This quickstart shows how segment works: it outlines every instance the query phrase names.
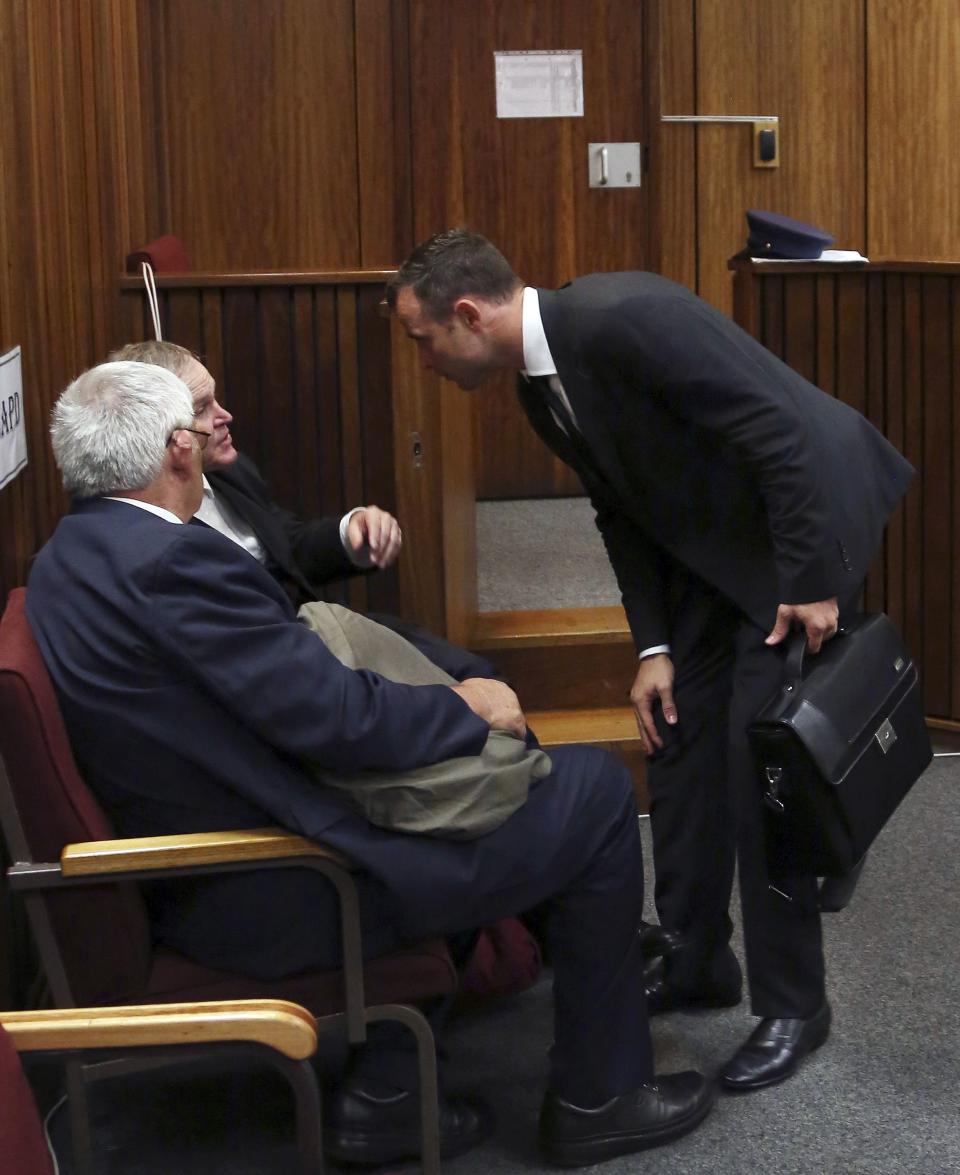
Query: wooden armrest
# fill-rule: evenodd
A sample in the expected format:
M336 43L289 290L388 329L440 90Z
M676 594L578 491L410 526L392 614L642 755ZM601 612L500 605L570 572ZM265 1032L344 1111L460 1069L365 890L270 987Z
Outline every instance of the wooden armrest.
M0 1023L18 1051L111 1048L146 1046L192 1045L221 1042L261 1043L292 1059L301 1061L316 1053L316 1019L302 1006L281 1000L240 1000L215 1002L14 1012L0 1011Z
M321 857L349 869L351 865L348 859L335 851L281 828L261 828L234 831L158 836L131 839L84 842L65 846L60 858L62 876L69 877L236 862L266 861L295 857Z

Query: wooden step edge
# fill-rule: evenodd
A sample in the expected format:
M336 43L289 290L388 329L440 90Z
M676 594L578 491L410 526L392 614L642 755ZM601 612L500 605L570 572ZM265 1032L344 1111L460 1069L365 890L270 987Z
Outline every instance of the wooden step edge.
M639 734L633 709L628 706L610 708L526 711L527 722L545 748L568 743L593 743L602 744L635 742L639 744Z
M522 610L480 613L476 617L469 646L477 650L555 645L582 645L630 643L632 639L623 609L619 605L594 608Z

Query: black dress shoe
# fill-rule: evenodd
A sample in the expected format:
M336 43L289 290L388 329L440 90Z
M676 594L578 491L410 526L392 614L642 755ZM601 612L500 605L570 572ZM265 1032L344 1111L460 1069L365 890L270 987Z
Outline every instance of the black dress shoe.
M331 1100L324 1137L324 1150L335 1161L355 1164L376 1165L420 1157L421 1149L419 1098L415 1092L401 1091L385 1096L371 1092L358 1082L340 1089ZM492 1113L482 1102L463 1099L448 1099L440 1096L440 1149L442 1158L450 1158L465 1152L484 1141L492 1132L494 1124Z
M787 1079L794 1073L802 1059L825 1042L829 1035L832 1011L826 1002L812 1018L763 1018L748 1039L733 1056L720 1074L720 1081L728 1091L747 1092L767 1087Z
M667 929L659 925L642 921L640 931L641 951L644 961L648 963L675 953L687 945L687 940L681 932Z
M676 1010L689 1010L732 1007L740 1003L742 992L742 973L738 960L730 947L726 945L700 963L691 965L682 956L682 951L667 955L646 970L644 980L648 1014L652 1016Z
M714 1086L695 1070L659 1077L655 1084L644 1085L595 1109L583 1109L570 1104L554 1093L547 1093L540 1116L540 1141L543 1154L550 1163L566 1167L584 1166L667 1143L690 1131L707 1116L715 1099Z

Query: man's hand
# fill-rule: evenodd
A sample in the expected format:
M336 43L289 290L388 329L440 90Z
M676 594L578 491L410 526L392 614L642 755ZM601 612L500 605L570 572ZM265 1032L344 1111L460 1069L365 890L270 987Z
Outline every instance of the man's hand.
M630 700L634 710L641 736L646 742L648 747L662 748L662 740L657 732L653 717L652 705L655 699L659 698L665 720L671 725L677 723L678 717L673 697L674 668L672 660L667 653L653 654L641 660L636 677L630 692Z
M402 533L396 518L375 505L369 505L354 512L347 525L347 540L353 553L357 553L366 548L374 565L382 569L389 567L399 555L402 544Z
M770 634L765 638L765 645L772 646L781 643L789 633L791 621L798 621L806 631L808 651L812 654L818 653L823 642L834 636L837 630L839 613L836 597L823 601L806 604L782 604L778 606L776 622Z
M450 687L466 702L473 712L486 721L494 729L504 730L522 739L526 735L527 725L517 695L509 686L498 680L483 678L468 678L456 686Z

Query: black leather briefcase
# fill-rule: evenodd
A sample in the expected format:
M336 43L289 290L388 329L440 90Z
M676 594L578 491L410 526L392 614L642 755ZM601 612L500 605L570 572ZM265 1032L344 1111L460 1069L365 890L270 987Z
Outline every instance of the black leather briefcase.
M916 667L904 649L901 638L885 614L860 615L804 663L805 634L793 635L786 659L783 685L763 708L749 728L749 739L762 786L769 865L773 877L798 875L841 876L855 866L933 756L924 720Z

